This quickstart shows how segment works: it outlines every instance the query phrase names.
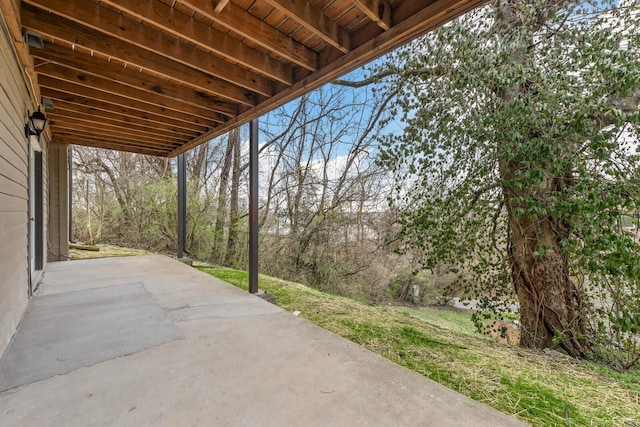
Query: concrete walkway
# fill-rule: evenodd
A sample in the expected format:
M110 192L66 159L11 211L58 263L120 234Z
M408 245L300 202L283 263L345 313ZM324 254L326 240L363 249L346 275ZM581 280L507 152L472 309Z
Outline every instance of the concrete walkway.
M54 263L47 266L39 294L32 300L13 340L0 361L0 426L400 426L522 426L517 420L469 399L243 291L164 256L144 256Z

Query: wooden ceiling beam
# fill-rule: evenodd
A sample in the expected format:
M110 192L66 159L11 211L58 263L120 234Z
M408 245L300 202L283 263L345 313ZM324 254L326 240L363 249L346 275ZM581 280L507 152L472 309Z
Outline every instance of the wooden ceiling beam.
M386 31L392 27L392 13L391 6L386 2L382 0L352 0L355 5L370 19Z
M220 112L226 115L232 115L236 113L236 107L220 100L209 94L184 85L179 85L172 81L162 79L141 71L132 67L125 67L121 64L82 52L77 49L73 50L60 44L45 42L45 49L32 49L32 55L41 60L35 64L36 68L47 67L46 63L52 63L72 69L80 73L87 73L97 76L137 89L178 101ZM224 105L225 109L216 109L215 104Z
M118 144L76 137L72 135L65 134L55 135L53 142L55 144L74 145L83 146L129 152L140 154L150 155L164 157L168 157L169 151L142 146L122 144Z
M0 0L3 17L15 15L16 25L35 30L56 48L71 50L70 58L38 57L35 68L29 62L22 65L38 72L41 93L63 106L50 112L52 135L56 140L166 156L176 155L253 119L370 61L481 4L487 0L325 0L121 0ZM207 102L221 101L217 121L212 120ZM20 39L17 34L13 44L28 53ZM40 66L41 60L56 62Z
M316 35L335 48L344 53L348 52L351 48L350 34L347 30L339 26L336 22L331 19L319 8L305 0L266 0L266 2L298 24L302 26Z
M181 3L187 5L195 11L222 26L250 40L260 46L310 71L316 71L318 67L318 57L317 53L265 23L232 2L228 3L220 13L215 13L211 0L180 0Z
M123 137L119 134L106 131L99 129L93 131L88 127L66 122L58 126L52 125L52 131L56 134L66 133L92 139L97 138L107 141L124 144L128 144L164 150L177 148L181 144L171 143L158 143L160 142L134 137Z
M124 144L136 145L142 147L157 148L155 149L164 150L171 147L175 148L180 146L180 143L151 141L104 132L100 129L87 128L73 124L64 123L57 126L52 123L51 128L55 135L59 135L63 134L72 135L81 138L94 139L109 142Z
M73 20L66 18L64 14L49 13L37 7L38 3L28 0L22 6L22 20L23 26L55 39L63 40L70 44L82 47L159 74L168 79L180 82L209 93L214 93L229 100L254 106L259 100L256 94L267 96L273 95L273 85L271 81L246 70L242 70L220 61L210 54L187 44L159 31L131 20L120 26L117 22L126 18L105 7L89 3L82 3L81 14L91 20L86 26L80 23L78 17ZM63 1L55 1L59 9L71 13L76 11ZM105 22L104 14L110 15L116 22Z
M102 111L89 107L85 107L61 101L56 101L54 109L48 111L61 117L68 117L75 118L98 125L103 123L123 129L127 129L144 134L154 135L160 133L172 136L173 139L187 141L198 135L197 132L185 130L158 123L152 123L147 120L139 119L130 116Z
M231 58L242 66L269 78L280 82L288 86L293 83L293 75L291 67L265 55L220 31L177 10L162 2L157 1L129 0L100 0L104 4L108 4L133 16L160 28L165 32L170 33L179 38L185 39L201 48L214 53L222 58Z
M157 114L146 110L135 109L110 102L104 99L98 99L79 95L55 88L41 87L42 95L51 99L55 102L62 101L76 105L98 109L104 111L131 116L154 123L166 124L186 130L191 131L203 132L212 127L211 123L203 123L203 120L197 119L190 122L177 117Z
M218 113L190 105L173 102L168 102L160 97L145 93L141 97L137 90L86 74L70 73L66 69L55 64L50 66L38 68L38 82L41 86L59 90L93 99L102 100L140 111L149 111L156 114L176 118L187 122L191 122L198 118L202 119L205 123L224 122L224 118Z
M185 94L185 99L168 97L163 93L145 89L140 89L134 86L113 81L99 76L63 66L57 63L43 63L35 69L39 75L45 75L69 82L89 87L135 100L139 100L179 112L190 113L206 119L217 121L225 121L221 115L232 117L235 109L231 110L232 106L222 109L219 103L205 102L204 98L194 93ZM200 100L200 104L195 103Z
M72 116L53 112L48 112L47 117L50 121L52 126L58 128L77 129L93 129L106 136L109 135L126 137L128 138L151 143L157 142L163 145L170 143L176 143L176 146L187 141L183 138L177 138L164 133L142 132L138 130L110 124L105 122L97 122L94 118L84 116L77 114Z
M369 38L347 53L336 56L335 52L321 58L321 62L331 64L300 80L289 88L273 96L268 103L262 103L254 108L241 113L236 119L213 127L210 131L196 138L172 152L169 156L174 156L220 135L240 125L248 122L308 92L341 76L354 69L367 63L431 30L440 26L469 10L486 2L488 0L468 0L452 1L436 1L427 6L417 10L411 15L394 26L388 31L383 32L377 36Z
M229 2L229 0L218 0L218 1L214 9L214 10L216 13L220 13Z

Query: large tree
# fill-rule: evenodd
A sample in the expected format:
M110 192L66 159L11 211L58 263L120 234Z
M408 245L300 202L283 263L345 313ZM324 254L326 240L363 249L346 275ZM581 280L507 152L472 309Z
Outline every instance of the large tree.
M380 161L398 173L397 196L393 202L403 208L401 236L409 247L422 248L426 269L444 263L458 269L468 292L488 304L516 292L521 309L521 346L535 348L558 347L575 357L609 358L624 346L626 357L620 364L628 366L637 362L640 327L640 256L637 236L623 227L638 209L638 135L640 87L640 32L637 0L614 5L601 1L524 0L498 0L449 24L380 62L373 79L387 84L390 91L399 91L394 107L403 119L401 124L391 124Z

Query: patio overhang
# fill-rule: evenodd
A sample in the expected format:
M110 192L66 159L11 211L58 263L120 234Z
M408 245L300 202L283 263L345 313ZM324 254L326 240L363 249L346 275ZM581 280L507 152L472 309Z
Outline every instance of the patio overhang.
M45 112L51 121L48 140L54 143L84 145L161 156L173 157L253 119L366 63L472 9L487 0L98 0L0 0L0 5L23 65L31 80L34 100L43 97L53 100L54 108ZM42 38L42 48L27 45L23 32L28 30L37 39Z

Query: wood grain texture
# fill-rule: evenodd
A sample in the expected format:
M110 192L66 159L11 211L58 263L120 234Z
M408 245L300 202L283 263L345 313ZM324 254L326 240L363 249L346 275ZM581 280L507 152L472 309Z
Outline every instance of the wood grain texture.
M100 100L82 97L59 90L42 87L41 90L43 95L53 100L55 103L62 102L82 111L96 111L110 115L123 116L132 121L140 120L146 122L152 126L159 124L165 124L181 130L191 131L195 131L200 134L210 128L202 119L195 119L189 122L178 119L173 116L169 117L152 113L148 111L141 111L132 109Z
M0 22L0 105L0 171L0 260L0 356L4 351L14 332L26 306L29 284L27 251L28 247L28 169L27 142L23 132L27 112L31 105L31 99L22 69L21 58L12 45L11 32L5 25L4 16ZM2 13L6 10L7 2L2 3Z
M183 0L182 3L187 5L200 14L214 21L218 24L248 39L252 42L280 56L293 63L312 71L317 70L317 53L270 26L243 9L230 2L221 13L217 14L211 9L211 0Z
M58 121L70 120L66 127L59 125L46 131L48 137L57 137L51 131L71 130L90 121L89 110L104 119L103 136L113 136L111 148L131 150L144 142L174 141L177 148L163 147L165 154L176 155L263 114L358 67L481 4L486 0L181 0L177 1L159 0L0 0L0 7L15 37L12 41L27 75L39 75L34 89L65 104L65 113L56 113ZM21 27L39 32L45 40L45 50L26 48L18 38ZM122 129L128 122L133 125L129 140L123 141ZM82 123L72 122L74 109L85 116L77 117ZM155 137L148 129L167 135ZM109 140L102 140L100 146L109 146ZM101 123L94 120L93 125L100 129Z
M239 87L221 79L218 72L220 64L212 59L210 55L193 50L187 51L188 46L184 47L176 41L168 45L154 37L148 39L146 47L127 42L118 37L104 33L54 14L45 14L41 11L27 5L22 7L22 22L24 26L52 39L61 41L73 46L84 47L88 52L93 51L101 53L107 57L116 58L123 62L135 67L151 70L171 80L201 88L205 91L219 94L234 93ZM253 92L269 96L272 92L271 81L255 76L246 76L242 83L250 90L243 95L250 99ZM196 58L197 63L193 64L184 58L187 54L191 58ZM169 49L164 55L156 53L163 48ZM241 70L234 70L239 75L243 74ZM160 33L155 32L156 36L161 37ZM175 54L174 49L180 51Z
M28 0L24 3L35 5L42 3L46 4L48 12L52 12L48 18L55 18L53 24L58 28L58 32L48 31L42 31L54 37L62 38L68 41L89 48L85 42L90 37L72 38L65 31L61 31L60 26L70 27L72 22L81 27L91 29L109 37L109 42L115 51L126 52L134 46L144 50L204 72L237 86L261 93L270 87L270 82L254 73L234 67L224 61L220 61L200 49L196 48L165 32L159 31L148 25L141 25L136 21L103 6L82 0L50 0L39 2ZM33 22L27 14L23 13L23 25L32 26ZM38 32L46 28L33 28ZM38 22L42 22L47 19L41 17ZM227 89L231 91L231 86L227 85Z
M134 0L103 0L101 4L109 4L115 8L123 11L143 21L154 25L163 31L190 42L206 51L210 51L221 58L232 58L241 65L264 76L288 85L292 84L292 72L290 67L270 57L266 57L261 53L238 40L219 30L177 10L162 2L153 2Z
M348 52L351 48L350 35L348 31L329 18L321 9L304 0L266 0L266 2L297 23L321 38L330 45L344 53Z

